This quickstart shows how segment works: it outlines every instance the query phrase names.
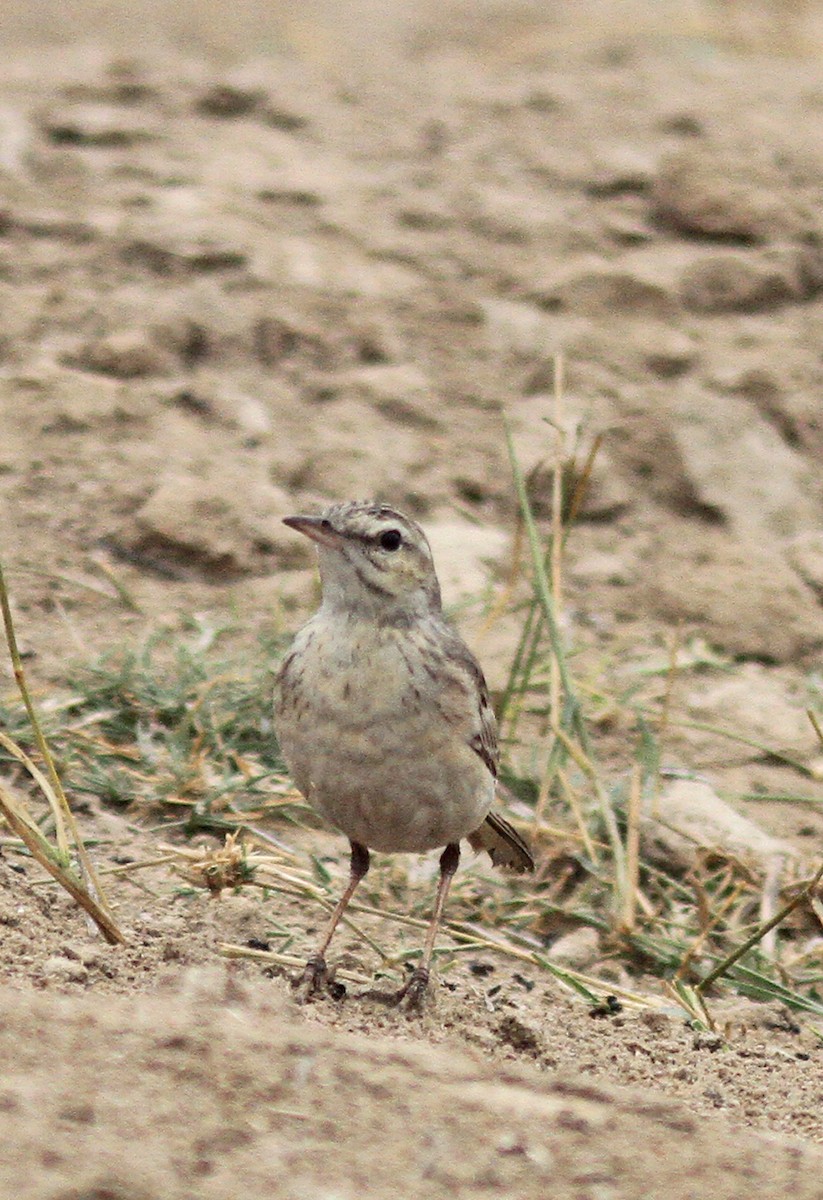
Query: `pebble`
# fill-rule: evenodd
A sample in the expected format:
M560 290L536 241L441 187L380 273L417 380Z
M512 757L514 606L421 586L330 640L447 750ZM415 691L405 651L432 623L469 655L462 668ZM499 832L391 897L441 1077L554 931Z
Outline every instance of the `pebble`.
M796 270L789 263L752 257L742 252L729 250L715 252L691 263L683 272L680 283L680 297L685 308L702 314L740 313L753 313L770 311L791 302L798 302L804 295Z
M88 341L76 350L63 356L62 361L67 365L123 380L129 380L165 374L176 368L176 358L155 343L145 331L137 329L127 329L114 332L102 338Z
M49 957L42 965L42 974L46 979L56 982L62 982L85 983L88 978L88 970L82 962L59 955Z
M664 861L668 868L693 869L701 860L700 850L715 849L725 854L737 856L750 865L756 865L766 872L775 858L791 859L795 855L791 844L770 835L753 822L740 814L722 799L709 784L696 780L679 779L663 788L652 808L652 801L647 799L646 810L641 823L641 837L645 851L656 861Z
M41 122L44 131L52 142L63 145L89 146L115 149L132 146L156 136L156 129L143 112L132 112L121 107L101 104L78 104L62 106L45 114Z
M638 584L638 604L665 620L693 625L718 648L731 654L766 662L785 662L798 658L823 644L823 624L815 595L770 544L759 540L734 538L726 531L691 520L670 523L663 534L649 544L642 558Z
M679 232L704 239L726 239L732 242L764 243L795 231L799 222L785 194L778 167L763 160L756 160L751 157L734 159L700 144L663 156L652 191L653 210L658 219Z

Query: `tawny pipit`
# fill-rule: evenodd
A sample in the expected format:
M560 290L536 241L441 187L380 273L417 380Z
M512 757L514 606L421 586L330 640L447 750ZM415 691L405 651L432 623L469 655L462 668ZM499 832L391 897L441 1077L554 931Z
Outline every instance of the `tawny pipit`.
M299 790L316 809L351 840L351 880L334 911L315 955L309 960L301 981L306 995L320 987L327 977L325 954L339 920L370 863L369 852L422 852L443 846L439 886L421 964L393 999L418 1003L426 989L435 939L449 886L459 860L461 838L490 853L492 862L520 872L534 870L531 852L513 828L491 810L498 764L496 725L481 667L442 613L439 586L428 541L417 523L384 504L353 502L330 506L319 516L293 516L284 522L316 542L323 595L320 609L298 633L278 675L274 721L283 754Z

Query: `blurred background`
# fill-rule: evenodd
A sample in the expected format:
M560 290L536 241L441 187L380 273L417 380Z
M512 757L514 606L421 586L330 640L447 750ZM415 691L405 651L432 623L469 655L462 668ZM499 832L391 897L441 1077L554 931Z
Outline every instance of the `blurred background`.
M488 56L516 60L559 49L586 46L606 36L625 36L661 43L685 40L781 54L820 54L823 46L823 6L816 0L601 0L583 6L571 0L493 0L399 3L383 0L288 0L239 0L229 5L209 0L141 0L38 0L6 0L0 12L0 36L8 53L16 46L59 45L77 41L95 41L126 52L164 47L228 61L246 56L294 53L331 63L363 64L385 56L388 47L435 36L461 41Z

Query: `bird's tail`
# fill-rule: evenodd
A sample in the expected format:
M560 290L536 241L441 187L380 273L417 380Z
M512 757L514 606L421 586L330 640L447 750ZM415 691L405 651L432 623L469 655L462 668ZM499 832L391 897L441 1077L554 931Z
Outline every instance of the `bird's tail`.
M469 843L476 850L487 850L493 864L520 873L533 872L535 868L533 856L527 844L510 824L496 813L492 812L486 818L482 825L468 836Z

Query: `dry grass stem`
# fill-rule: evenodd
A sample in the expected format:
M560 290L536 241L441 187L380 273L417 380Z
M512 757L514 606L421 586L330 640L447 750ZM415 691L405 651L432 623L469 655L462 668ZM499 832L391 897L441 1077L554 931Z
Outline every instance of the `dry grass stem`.
M57 853L60 861L67 865L70 859L70 843L62 807L50 781L24 751L4 733L0 730L0 743L11 756L25 767L43 793L50 807L53 816L57 846Z
M626 836L626 880L622 913L622 932L629 933L634 931L637 902L639 889L640 849L640 822L642 802L642 777L640 764L636 762L632 772L627 813Z
M579 837L590 861L596 866L600 861L600 853L589 832L583 813L578 792L569 782L566 772L559 767L556 776L576 823ZM544 827L545 823L541 820L540 827Z
M0 805L6 820L41 865L61 884L92 919L107 941L116 944L125 942L106 901L65 794L28 688L17 641L3 570L0 563L0 605L14 675L40 755L46 768L45 778L20 748L4 735L2 744L15 758L26 766L41 787L54 813L58 844L56 852L41 834L22 806L4 789L0 798ZM81 878L76 877L69 865L69 833L77 854Z
M728 898L712 911L706 906L701 906L702 928L699 935L685 953L673 977L675 983L685 978L690 971L695 958L700 954L715 929L720 926L726 916L733 911L738 904L743 893L743 888L741 884L736 884ZM701 889L702 897L705 901L705 895Z
M26 811L11 795L6 789L0 786L0 812L7 823L25 845L35 859L72 897L94 922L106 940L111 944L125 944L125 939L108 911L103 909L90 894L82 881L69 866L62 863L49 843L43 836Z
M563 532L563 487L566 446L563 394L563 360L561 355L555 355L553 366L554 377L553 410L555 443L552 482L551 513L550 570L551 593L554 612L559 614L562 609L562 577L564 537ZM558 655L550 656L549 703L549 721L552 726L559 725L561 709L561 675ZM547 772L546 789L542 787L536 808L536 817L542 819L550 780Z
M682 640L682 627L678 621L669 642L669 648L665 690L657 724L658 747L662 747L669 725L678 673L679 654ZM658 749L656 769L654 773L651 812L654 819L659 818L659 803L662 780L662 755Z
M823 863L814 876L768 921L758 927L752 935L740 946L725 958L704 978L696 986L696 990L701 993L726 974L730 968L751 949L760 942L770 930L783 922L789 914L801 904L804 900L813 895L823 876Z

